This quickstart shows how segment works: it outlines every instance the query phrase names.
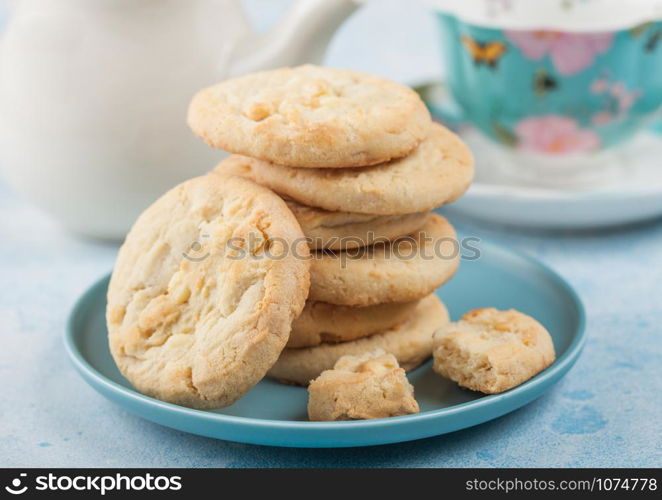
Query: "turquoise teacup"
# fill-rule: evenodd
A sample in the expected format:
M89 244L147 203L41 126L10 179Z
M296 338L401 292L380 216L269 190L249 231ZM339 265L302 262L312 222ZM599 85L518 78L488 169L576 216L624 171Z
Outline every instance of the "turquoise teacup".
M560 31L556 29L527 29L521 15L517 17L518 0L463 0L471 21L462 16L462 8L445 9L437 3L436 15L441 29L441 45L446 65L445 80L462 120L470 123L511 155L510 161L552 165L576 166L604 156L600 152L623 143L639 131L650 126L659 114L662 103L662 21L648 22L625 28L582 31L575 24L572 31ZM514 27L497 27L487 11L471 10L479 3L498 10L506 21L518 20ZM552 5L548 0L526 1L529 5L536 4L541 8ZM573 14L549 11L551 17ZM459 119L441 110L442 118ZM598 0L574 0L584 5Z

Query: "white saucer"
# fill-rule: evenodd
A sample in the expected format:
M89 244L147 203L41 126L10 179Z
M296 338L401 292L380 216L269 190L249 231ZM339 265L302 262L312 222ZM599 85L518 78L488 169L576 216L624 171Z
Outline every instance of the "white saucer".
M626 224L662 216L662 135L644 132L619 152L627 158L627 169L617 176L606 176L600 186L578 189L561 189L538 187L525 179L518 180L494 165L484 145L486 140L473 128L465 127L459 132L474 152L476 163L476 177L474 183L465 196L445 209L445 213L454 213L499 223L549 229L575 229L613 226Z

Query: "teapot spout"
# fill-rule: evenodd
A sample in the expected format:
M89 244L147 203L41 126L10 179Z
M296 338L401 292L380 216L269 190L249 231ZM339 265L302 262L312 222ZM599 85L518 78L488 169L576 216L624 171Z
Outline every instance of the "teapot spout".
M264 36L252 36L250 40L241 43L233 53L229 68L229 77L237 76L259 70L263 70L286 66L293 66L305 63L321 63L325 54L327 46L336 30L348 16L354 12L360 4L360 0L299 0L290 10L279 24Z

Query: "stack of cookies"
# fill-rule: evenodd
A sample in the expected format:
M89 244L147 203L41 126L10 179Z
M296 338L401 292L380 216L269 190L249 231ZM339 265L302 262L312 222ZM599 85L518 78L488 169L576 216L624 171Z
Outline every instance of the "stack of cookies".
M304 385L335 364L343 355L357 355L380 348L394 355L401 366L410 370L432 355L432 333L449 321L446 309L433 292L453 275L459 264L460 252L453 227L441 216L430 211L455 200L465 192L473 177L472 155L459 138L439 124L433 123L424 104L411 89L375 76L311 66L304 66L258 73L230 80L198 92L189 110L190 127L210 145L236 154L217 165L213 175L244 177L281 195L300 225L311 252L309 296L301 315L294 321L288 343L268 375L283 381Z
M204 409L230 406L267 375L287 382L309 386L309 416L311 420L340 420L391 417L420 411L405 373L434 354L434 371L466 388L496 394L522 383L554 362L552 338L542 325L518 311L472 310L457 323L449 323L448 311L433 292L456 272L461 253L452 225L431 210L459 198L472 180L472 156L457 136L432 122L422 102L409 88L375 77L352 72L306 66L254 74L228 81L199 92L190 105L189 124L212 145L236 153L207 175L191 179L171 189L144 211L133 226L120 250L108 290L106 316L110 350L120 372L142 393L175 404Z

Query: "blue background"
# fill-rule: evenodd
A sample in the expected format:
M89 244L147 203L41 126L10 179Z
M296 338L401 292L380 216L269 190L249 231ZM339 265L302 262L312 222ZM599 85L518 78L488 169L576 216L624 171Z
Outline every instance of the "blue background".
M102 398L81 380L66 357L62 341L66 316L76 298L94 281L111 269L117 249L115 245L74 238L6 187L0 180L0 380L0 466L75 466L310 467L357 466L375 467L660 466L662 462L660 431L662 379L660 373L662 322L662 226L661 220L615 230L568 233L531 232L453 219L462 231L505 244L538 257L564 275L582 295L588 312L588 344L577 364L561 383L532 405L479 427L417 442L360 449L326 450L281 449L236 444L188 435L141 420ZM359 68L413 84L441 74L433 15L407 1L381 0L356 15L340 31L331 48L327 62L332 65ZM268 26L289 1L253 0L247 4L259 26Z

